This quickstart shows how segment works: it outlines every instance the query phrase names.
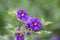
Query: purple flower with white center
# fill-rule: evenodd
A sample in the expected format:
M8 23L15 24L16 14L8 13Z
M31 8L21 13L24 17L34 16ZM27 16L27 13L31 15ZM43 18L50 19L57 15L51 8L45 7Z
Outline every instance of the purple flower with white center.
M21 32L17 32L19 33L15 33L16 39L17 40L24 40L24 34ZM18 27L17 30L20 31L20 27Z
M39 18L33 18L31 19L30 28L34 31L39 31L42 27L42 23L37 19Z
M18 18L19 19L24 21L24 22L28 20L29 18L29 17L26 11L24 10L18 10L17 14Z

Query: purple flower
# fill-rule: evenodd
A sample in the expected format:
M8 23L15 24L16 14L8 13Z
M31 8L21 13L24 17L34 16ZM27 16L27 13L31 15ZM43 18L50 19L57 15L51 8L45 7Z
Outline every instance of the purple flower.
M34 40L41 40L40 37L35 37Z
M26 30L31 31L30 24L31 22L31 18L29 18L27 22L26 20Z
M24 34L21 32L17 32L19 33L15 33L16 39L17 40L24 40ZM17 30L20 31L20 27L18 27Z
M55 35L51 37L50 40L60 40L59 36Z
M29 17L25 10L18 10L17 14L18 18L19 19L25 21L27 21Z
M17 30L20 31L20 27L17 27Z
M33 18L31 19L30 28L34 31L39 31L42 27L42 23L37 19L39 18Z
M30 34L30 31L27 31L27 36L30 36L31 32Z
M20 33L16 33L15 36L16 36L16 40L24 40L24 34Z
M26 30L30 31L31 30L30 25L28 22L26 25Z

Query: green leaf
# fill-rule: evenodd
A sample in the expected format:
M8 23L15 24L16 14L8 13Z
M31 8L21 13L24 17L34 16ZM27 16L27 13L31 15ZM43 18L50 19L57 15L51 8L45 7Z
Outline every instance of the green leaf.
M8 28L8 30L16 32L17 32L19 31L14 28Z
M14 28L7 28L10 30L14 30Z
M41 21L43 26L46 25L52 24L54 22L48 21L43 20L45 19L41 19Z
M48 25L53 23L54 22L47 21L47 23L46 21L44 25Z
M14 15L15 17L16 11L12 10L11 10L7 12L9 13L8 14L13 17Z

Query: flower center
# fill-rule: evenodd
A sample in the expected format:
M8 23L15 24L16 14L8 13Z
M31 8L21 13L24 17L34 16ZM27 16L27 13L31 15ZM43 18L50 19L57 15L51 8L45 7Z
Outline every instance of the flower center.
M23 18L24 14L24 13L22 13L21 15Z
M34 25L35 27L37 24L37 22L35 22Z
M28 31L30 31L30 28L28 28Z
M20 37L21 36L24 34L20 33Z

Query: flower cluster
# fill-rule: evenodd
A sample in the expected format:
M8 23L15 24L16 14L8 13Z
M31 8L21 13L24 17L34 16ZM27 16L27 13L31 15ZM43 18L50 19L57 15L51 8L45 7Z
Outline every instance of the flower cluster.
M41 21L37 18L33 18L29 17L29 16L25 10L18 10L17 15L18 17L17 18L25 23L26 27L25 25L25 29L27 30L27 35L30 35L30 31L34 31L35 32L41 30L42 26L42 25ZM15 34L17 39L18 40L24 40L24 33L22 32L17 33ZM21 31L19 26L17 29L19 31Z

